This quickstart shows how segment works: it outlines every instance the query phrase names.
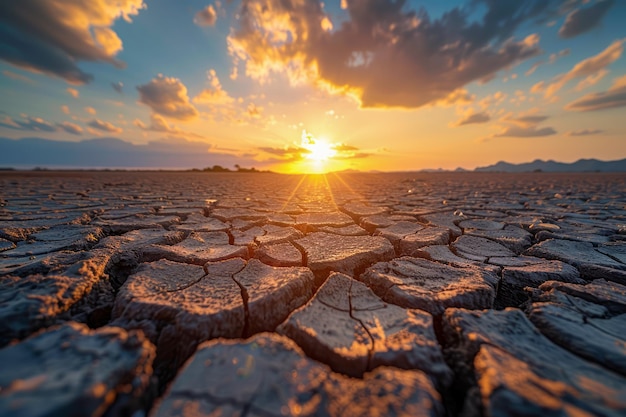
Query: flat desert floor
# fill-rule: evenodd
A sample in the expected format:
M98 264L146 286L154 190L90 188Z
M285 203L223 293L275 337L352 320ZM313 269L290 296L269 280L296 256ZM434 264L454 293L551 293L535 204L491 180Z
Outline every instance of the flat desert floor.
M383 416L626 415L626 174L473 173L339 174L300 176L268 174L165 172L38 172L0 172L0 416L88 415L101 416Z

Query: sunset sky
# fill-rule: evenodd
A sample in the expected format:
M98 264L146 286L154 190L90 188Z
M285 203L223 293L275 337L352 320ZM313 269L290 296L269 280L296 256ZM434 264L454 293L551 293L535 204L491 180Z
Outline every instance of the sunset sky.
M570 162L581 158L626 159L626 0L461 0L457 1L327 0L181 0L3 0L0 4L0 166L201 168L218 164L230 168L235 165L286 172L316 172L347 169L391 171L484 166L500 161L525 162L539 158Z

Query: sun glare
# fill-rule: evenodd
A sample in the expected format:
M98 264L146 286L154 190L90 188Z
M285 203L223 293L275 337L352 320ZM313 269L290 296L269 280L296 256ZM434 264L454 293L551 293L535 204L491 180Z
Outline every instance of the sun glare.
M307 151L304 155L305 159L313 163L313 171L318 172L325 172L326 170L325 164L337 154L332 143L320 138L316 138L311 134L303 130L302 135L301 147Z

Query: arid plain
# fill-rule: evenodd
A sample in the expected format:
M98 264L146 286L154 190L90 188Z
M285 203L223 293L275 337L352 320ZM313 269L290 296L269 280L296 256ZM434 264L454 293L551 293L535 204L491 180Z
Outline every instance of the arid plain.
M0 416L68 415L197 416L361 415L398 416L592 415L621 416L626 415L626 174L366 173L312 175L164 172L39 172L0 172Z

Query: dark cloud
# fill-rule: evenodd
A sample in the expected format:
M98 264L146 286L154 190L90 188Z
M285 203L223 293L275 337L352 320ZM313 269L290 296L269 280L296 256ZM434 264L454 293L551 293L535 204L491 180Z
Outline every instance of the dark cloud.
M94 78L77 67L77 61L99 61L108 62L120 68L124 65L114 57L122 48L122 42L114 31L110 28L120 16L129 21L131 15L136 15L143 6L143 0L122 0L114 2L83 0L64 1L60 0L5 0L0 3L0 58L18 67L35 72L40 72L61 78L72 84L85 84Z
M559 36L563 38L571 38L591 30L599 25L602 19L615 2L615 0L603 0L597 2L590 6L577 9L569 14L559 31Z
M258 147L259 150L269 154L274 155L279 157L278 161L283 162L292 162L301 160L311 152L303 147L292 147L279 148L269 147Z
M626 106L626 85L615 86L606 91L588 94L566 105L564 109L575 111L579 111L583 112L594 111L617 108Z
M179 79L171 77L166 77L159 75L148 83L136 87L139 92L140 97L139 102L148 106L152 109L154 113L180 120L189 120L198 117L198 112L195 107L191 104L187 92L187 88Z
M432 19L425 10L415 11L408 8L405 1L381 0L346 0L348 19L334 29L329 17L317 1L293 2L278 0L243 0L239 13L239 26L228 38L230 51L236 63L245 63L246 75L263 81L275 73L286 73L292 83L307 81L336 93L350 94L359 98L363 107L400 107L413 108L440 102L472 81L488 81L499 71L541 53L538 35L530 35L522 39L515 39L511 36L519 26L553 12L560 2L545 0L504 1L496 0L475 0L463 7L453 8L437 19ZM476 20L469 16L486 9L482 19Z
M101 131L111 133L121 133L122 129L116 126L109 122L98 120L100 119L94 119L88 123L87 122L88 126Z
M0 122L0 126L17 130L31 131L46 132L53 132L57 131L57 127L55 124L38 117L34 117L27 115L22 115L22 120L18 120L7 116Z
M473 113L466 116L461 119L454 124L454 126L461 126L471 124L476 124L487 123L491 119L488 113L484 112L480 112L478 113Z
M83 132L83 128L76 124L69 122L63 122L61 123L57 123L57 127L67 133L73 134L76 135L81 135Z
M582 130L572 131L567 133L566 135L569 136L585 136L596 135L600 134L605 133L605 131L601 129L584 129Z
M76 167L87 168L100 167L123 168L202 168L215 165L228 166L239 164L243 166L258 166L262 164L249 158L240 158L233 155L211 151L209 144L182 140L164 140L152 141L143 145L136 145L119 139L111 138L92 139L75 142L56 141L37 138L26 138L15 140L0 137L0 165L18 167Z
M555 135L557 132L553 127L547 127L539 128L537 125L547 120L550 116L534 114L523 113L516 116L508 115L499 120L507 125L502 126L501 131L486 138L487 140L492 138L505 137L527 138L534 137L541 137Z
M534 126L507 126L504 130L493 136L496 137L516 137L520 138L533 137L540 137L553 135L557 133L552 127L538 128Z
M511 118L507 120L509 121L524 125L534 125L542 122L548 119L549 117L550 116L540 115L529 115L525 116L521 116L516 118Z
M49 132L54 132L63 131L75 135L79 135L83 133L83 128L76 124L68 122L54 123L45 120L41 118L27 115L22 115L22 120L17 119L7 116L4 119L0 120L0 126L7 128L24 131Z
M117 92L121 94L123 93L123 83L121 82L114 82L116 83L111 83L112 88Z
M194 17L194 23L199 26L211 26L215 25L217 18L217 14L215 9L212 4L197 12Z

